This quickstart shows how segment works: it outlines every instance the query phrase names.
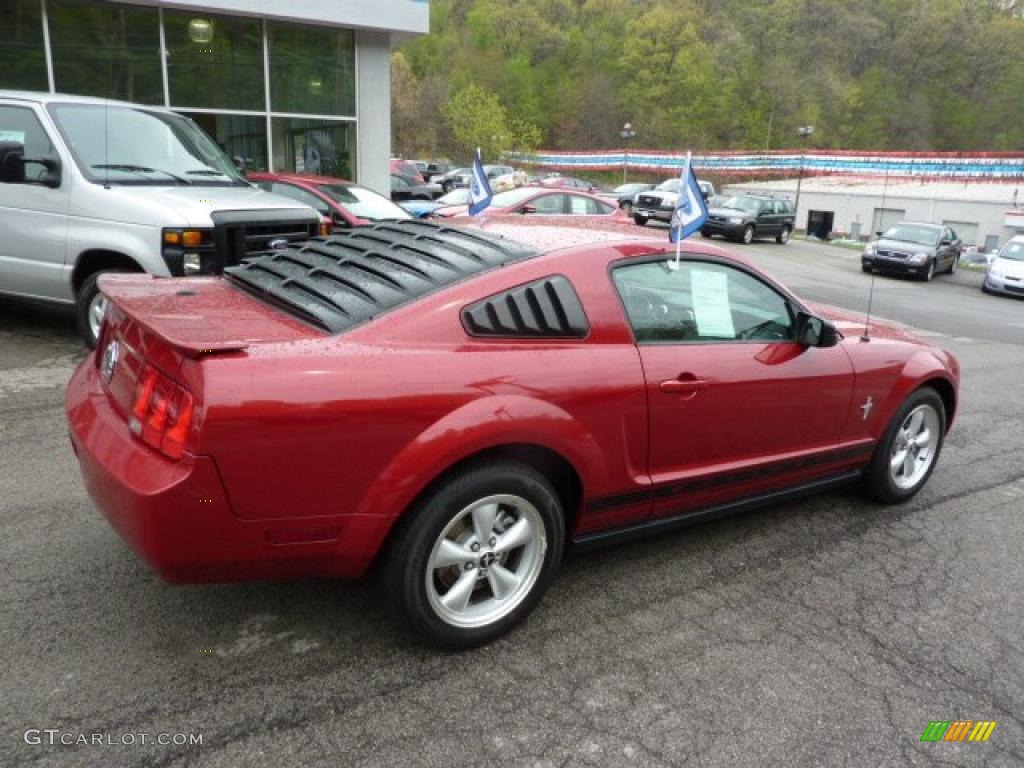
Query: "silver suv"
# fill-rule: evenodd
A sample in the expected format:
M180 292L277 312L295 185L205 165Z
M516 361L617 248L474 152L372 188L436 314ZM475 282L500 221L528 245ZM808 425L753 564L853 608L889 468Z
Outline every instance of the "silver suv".
M296 201L269 193L250 184L218 145L190 119L161 108L64 95L0 91L0 294L75 304L79 328L87 345L94 346L106 303L95 282L102 271L143 271L158 276L215 274L249 254L319 234L321 223L318 213Z

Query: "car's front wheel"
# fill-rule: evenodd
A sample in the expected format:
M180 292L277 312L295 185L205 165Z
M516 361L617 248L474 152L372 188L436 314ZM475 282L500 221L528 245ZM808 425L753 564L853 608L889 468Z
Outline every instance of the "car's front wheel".
M753 241L754 237L754 225L748 224L742 231L741 239L744 244L749 244Z
M621 211L627 216L632 216L632 212L633 208L631 203L628 201L623 201L620 206Z
M935 259L930 259L927 264L926 270L922 276L922 280L926 282L930 282L933 278L935 274L936 270Z
M648 221L648 217L637 214L634 214L633 219L635 223L640 226L645 226Z
M940 454L946 429L946 415L944 403L938 393L930 387L923 387L910 395L893 417L876 449L865 475L865 484L869 495L878 501L888 504L900 503L909 499L921 489L933 470Z
M402 521L387 555L384 576L400 617L414 632L436 644L455 650L485 644L507 633L532 611L547 589L561 561L565 532L564 516L559 498L545 477L527 465L511 462L481 464L453 475L439 485Z

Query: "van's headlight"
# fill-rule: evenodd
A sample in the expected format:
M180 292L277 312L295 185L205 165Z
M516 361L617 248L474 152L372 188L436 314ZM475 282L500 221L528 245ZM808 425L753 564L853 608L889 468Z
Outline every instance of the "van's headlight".
M161 233L162 255L172 276L184 276L209 273L214 271L214 238L212 229L164 228Z

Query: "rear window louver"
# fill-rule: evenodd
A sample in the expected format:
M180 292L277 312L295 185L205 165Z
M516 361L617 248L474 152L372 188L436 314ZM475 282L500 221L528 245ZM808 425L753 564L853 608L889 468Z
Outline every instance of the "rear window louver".
M589 333L589 324L581 303L570 281L565 276L555 275L510 289L475 303L462 311L463 324L469 335L511 338L583 338Z
M539 252L491 234L413 220L387 222L290 245L286 248L246 258L241 264L224 270L231 282L333 333L339 333L462 280L509 263L536 256Z

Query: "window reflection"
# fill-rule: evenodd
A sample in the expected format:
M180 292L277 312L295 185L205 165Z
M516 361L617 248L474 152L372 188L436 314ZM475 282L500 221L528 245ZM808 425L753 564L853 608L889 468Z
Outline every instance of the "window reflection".
M39 0L7 0L4 4L3 20L0 26L0 86L13 89L44 91L48 89L41 12Z
M57 92L112 98L146 104L163 104L163 88L159 52L159 19L157 9L87 0L49 0L48 14L55 84Z
M352 31L320 28L291 24L268 23L271 110L278 112L351 116L355 114L354 37Z
M274 170L307 173L349 179L355 178L355 123L292 118L273 118L272 123L273 130Z

